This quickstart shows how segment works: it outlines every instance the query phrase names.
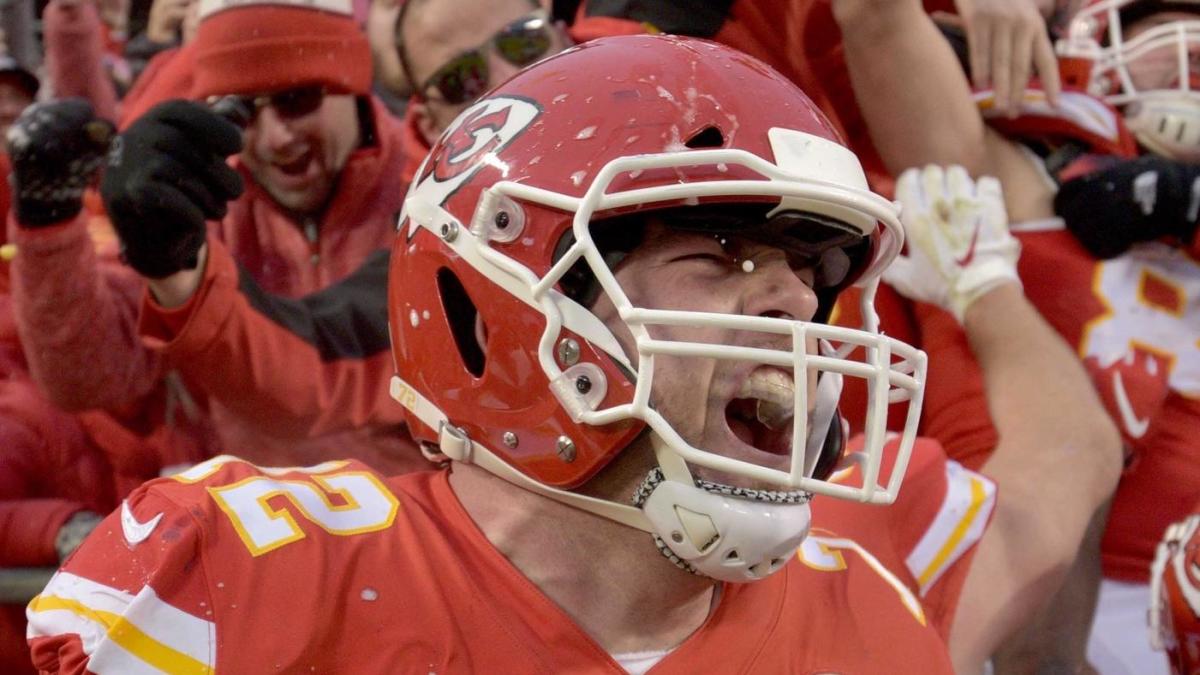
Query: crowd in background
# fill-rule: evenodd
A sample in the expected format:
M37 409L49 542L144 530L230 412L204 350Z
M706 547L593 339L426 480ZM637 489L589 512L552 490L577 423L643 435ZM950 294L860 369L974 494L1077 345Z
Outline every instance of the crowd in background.
M1152 562L1166 526L1191 514L1200 500L1200 220L1200 102L1168 95L1200 84L1200 8L1171 0L1128 0L1080 21L1101 3L1076 0L776 0L667 3L504 0L318 0L298 19L268 0L52 0L0 2L0 131L7 139L0 204L7 216L0 261L0 569L55 567L139 484L226 453L266 466L296 466L354 457L387 474L421 470L437 459L406 434L404 413L383 385L366 393L313 389L318 364L349 359L356 375L390 371L384 305L344 331L328 331L302 311L272 315L256 293L290 298L314 314L337 308L330 290L389 249L406 190L444 129L488 89L543 57L600 36L665 32L712 38L760 58L802 87L859 156L874 190L891 198L903 170L935 163L1001 179L1010 227L1023 246L1018 269L1028 299L1080 360L1097 393L1037 413L1000 403L963 327L975 290L954 298L927 297L920 272L887 278L875 300L883 330L929 352L930 366L921 434L938 439L952 459L997 481L1000 498L1023 505L1029 520L1011 522L1029 548L1056 555L1036 598L1022 597L992 662L998 672L1033 672L1052 663L1112 673L1167 673L1168 662L1145 638ZM29 673L25 599L0 606L0 672ZM146 288L206 263L212 269L195 299L175 307ZM1084 435L1054 436L1055 417L1071 428L1076 404L1109 412ZM1116 16L1126 43L1148 35L1142 55L1104 57ZM830 321L857 326L856 296L849 297ZM212 366L244 354L269 372ZM1039 386L1051 389L1073 377L1049 365ZM114 137L125 140L120 161L109 158ZM849 388L844 401L864 400L869 393ZM852 432L864 424L843 404Z

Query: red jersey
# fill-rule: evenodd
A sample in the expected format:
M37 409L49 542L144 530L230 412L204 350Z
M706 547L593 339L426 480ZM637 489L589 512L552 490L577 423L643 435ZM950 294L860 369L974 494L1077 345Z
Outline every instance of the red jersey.
M263 469L222 456L177 476L150 482L131 495L122 510L106 519L29 607L30 641L37 666L49 672L323 672L624 672L615 661L503 557L476 527L450 488L447 471L415 473L384 480L356 462L332 462L306 469ZM721 672L951 672L941 627L922 603L904 560L923 551L893 547L874 554L849 535L874 526L839 519L869 520L855 509L868 509L884 531L896 524L886 518L888 508L830 502L814 504L815 528L794 562L763 582L724 585L719 604L703 626L667 656L651 672L699 673L718 665ZM949 486L936 494L924 489L908 491L913 515L942 513L955 489ZM885 546L942 531L932 516L880 541ZM914 462L935 484L946 462ZM950 566L966 566L961 550L938 558ZM933 542L930 550L945 551L947 542ZM964 551L976 541L968 532Z
M1133 453L1113 502L1103 545L1105 575L1124 580L1144 582L1162 532L1172 522L1189 513L1200 491L1200 445L1195 441L1200 434L1200 265L1183 250L1158 243L1142 244L1116 258L1102 262L1092 259L1067 231L1019 233L1023 248L1019 270L1030 299L1048 321L1081 355L1105 405Z
M1200 447L1194 442L1200 432L1200 263L1193 251L1156 243L1142 244L1111 260L1096 261L1053 217L1044 222L1012 225L1023 247L1018 269L1027 296L1047 321L1080 354L1100 396L1130 449L1130 460L1116 493L1102 547L1106 577L1145 583L1158 540L1167 525L1189 513L1200 490ZM938 439L955 459L976 468L986 461L996 441L987 406L982 375L962 331L951 316L935 308L907 301L881 289L876 304L884 331L907 341L915 339L930 355L921 433ZM1093 151L1127 157L1133 145L1118 116L1111 109L1076 92L1057 111L1049 112L1034 93L1022 118L998 121L1004 133L1050 143L1073 139ZM839 324L857 325L856 295L839 305ZM861 399L864 394L848 382L848 396ZM977 96L985 110L990 99L985 91Z

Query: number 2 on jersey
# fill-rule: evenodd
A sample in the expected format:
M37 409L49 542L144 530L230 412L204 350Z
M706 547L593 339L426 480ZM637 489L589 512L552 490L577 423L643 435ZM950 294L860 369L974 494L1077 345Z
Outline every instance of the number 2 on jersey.
M399 506L397 500L372 474L362 471L347 471L326 475L312 475L300 480L261 475L252 476L226 486L208 488L209 493L227 516L252 555L258 556L306 537L293 514L293 510L309 521L333 535L346 536L382 530L392 526Z

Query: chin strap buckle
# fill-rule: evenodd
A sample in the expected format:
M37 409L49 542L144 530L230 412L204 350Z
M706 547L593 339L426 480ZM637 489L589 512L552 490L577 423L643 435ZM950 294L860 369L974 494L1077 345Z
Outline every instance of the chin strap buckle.
M452 460L467 463L472 463L472 443L466 432L444 420L439 423L438 434L438 444L441 452Z

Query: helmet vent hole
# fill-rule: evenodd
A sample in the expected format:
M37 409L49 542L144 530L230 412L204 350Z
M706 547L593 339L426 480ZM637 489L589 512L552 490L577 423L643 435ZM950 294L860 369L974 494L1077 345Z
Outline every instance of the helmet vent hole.
M691 149L710 148L719 148L725 146L725 139L720 129L714 126L708 126L690 137L686 142L685 146Z
M458 277L449 268L443 268L438 271L437 280L441 299L456 346L465 368L475 377L482 376L486 359L479 341L476 336L476 322L478 311Z

